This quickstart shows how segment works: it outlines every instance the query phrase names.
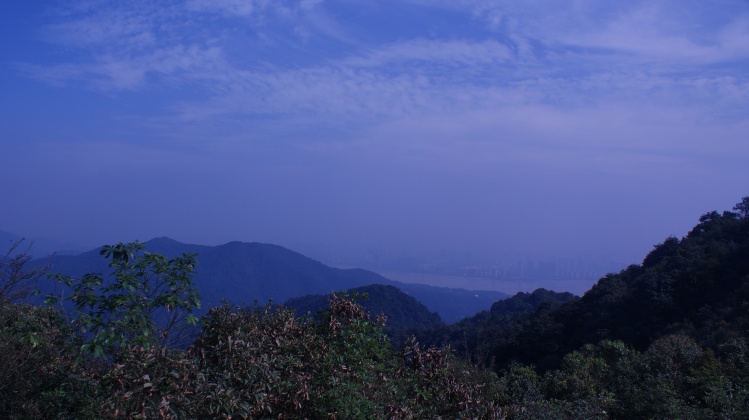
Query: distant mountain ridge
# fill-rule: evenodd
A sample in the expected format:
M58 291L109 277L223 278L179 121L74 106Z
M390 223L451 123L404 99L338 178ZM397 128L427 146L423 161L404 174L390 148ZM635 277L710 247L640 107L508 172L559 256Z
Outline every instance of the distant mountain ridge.
M489 291L475 291L396 282L371 271L360 269L341 269L330 267L296 252L277 245L240 242L236 241L216 246L185 244L166 237L160 237L145 242L147 252L159 253L171 258L186 252L197 254L198 264L194 278L201 295L204 308L218 306L224 299L237 304L270 301L280 303L292 298L307 295L322 294L375 284L394 286L414 297L447 322L455 322L489 308L495 302L508 296L504 293ZM98 248L78 255L56 255L42 260L51 265L51 272L76 277L92 272L108 273L107 260L100 256Z

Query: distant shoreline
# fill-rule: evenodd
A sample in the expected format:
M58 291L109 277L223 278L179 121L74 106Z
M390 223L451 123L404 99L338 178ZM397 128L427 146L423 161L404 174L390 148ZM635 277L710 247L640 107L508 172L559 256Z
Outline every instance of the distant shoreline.
M531 292L539 288L543 288L559 292L570 292L576 295L580 296L590 289L597 281L597 279L574 280L560 279L532 279L528 278L504 279L424 273L414 272L387 271L371 270L389 279L406 283L418 283L441 287L459 288L471 290L478 290L497 291L513 295L519 292Z

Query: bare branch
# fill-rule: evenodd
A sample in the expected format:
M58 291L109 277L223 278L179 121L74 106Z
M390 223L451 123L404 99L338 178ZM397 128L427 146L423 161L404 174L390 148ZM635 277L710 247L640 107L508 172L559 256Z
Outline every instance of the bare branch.
M49 268L48 264L43 266L31 267L27 265L33 258L29 252L34 243L23 239L12 241L7 251L0 260L0 299L11 302L14 302L28 297L38 282L47 272Z

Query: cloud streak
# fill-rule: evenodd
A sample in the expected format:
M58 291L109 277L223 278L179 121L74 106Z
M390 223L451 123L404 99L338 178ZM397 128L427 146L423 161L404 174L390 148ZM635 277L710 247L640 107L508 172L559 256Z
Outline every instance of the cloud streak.
M566 203L566 214L585 213L584 197L612 196L615 189L633 201L639 191L666 210L668 202L695 190L688 185L726 184L725 190L707 187L700 197L735 194L737 180L749 177L741 162L749 158L749 28L749 6L744 2L728 0L715 4L673 1L604 3L584 0L560 1L410 0L399 2L205 0L136 2L74 1L46 12L41 26L34 29L41 46L36 54L13 56L15 85L28 84L27 97L38 89L46 101L60 96L60 122L35 142L51 149L50 138L60 138L54 153L69 157L88 153L104 160L108 149L127 155L118 168L146 184L148 176L179 182L156 169L175 150L188 164L169 167L201 186L222 208L240 202L232 215L251 214L266 224L269 238L276 215L283 214L294 227L277 227L289 233L296 229L323 235L327 228L351 239L346 229L363 229L356 215L397 222L404 233L409 222L420 228L411 238L459 237L491 244L506 229L515 243L526 243L520 229L494 227L493 214L519 219L528 206L542 205L542 194L569 194L578 200ZM373 228L369 231L386 243L399 241L398 235ZM456 224L439 233L429 233L429 223ZM175 212L175 207L151 192L149 198ZM29 152L26 162L39 159L52 166L47 156ZM339 208L331 209L314 196L335 200ZM5 122L21 133L25 128L10 118ZM302 216L294 196L310 211ZM205 180L189 172L192 164ZM26 114L36 115L36 101ZM5 111L24 108L13 103Z
M295 8L284 4L244 1L205 2L193 1L182 7L175 5L165 9L152 9L139 5L109 9L90 15L69 17L65 22L49 25L44 32L50 40L81 51L87 59L49 65L23 63L19 67L28 74L57 85L80 82L100 91L138 90L165 83L176 89L198 86L213 94L199 102L229 103L235 113L297 112L319 110L329 114L371 113L377 116L396 103L406 103L393 114L408 115L407 109L423 109L424 104L443 104L433 108L442 113L447 103L492 107L520 94L525 102L559 103L568 107L583 97L588 101L653 99L655 87L666 97L685 86L698 96L709 86L727 90L739 102L746 101L745 79L737 79L730 62L726 70L705 67L723 61L742 61L749 57L747 19L741 16L713 27L697 40L687 38L682 27L660 30L659 24L668 28L664 4L619 8L600 24L601 12L580 2L566 8L546 3L522 7L501 2L466 2L464 7L491 27L478 39L416 39L369 45L365 50L340 57L321 56L317 64L290 68L281 51L264 52L258 61L237 66L226 54L233 35L220 25L201 36L188 35L191 27L181 21L213 13L224 19L237 17L250 19L243 30L257 35L268 30L257 28L257 22L275 19L322 7L321 2L298 3ZM486 90L510 92L496 102L487 99ZM584 22L577 30L564 22L572 14L576 23ZM249 95L259 99L242 103L233 98ZM540 14L536 11L548 6L561 12ZM506 28L503 37L496 33L498 25ZM278 32L273 38L296 36ZM451 99L439 97L443 92L451 92Z

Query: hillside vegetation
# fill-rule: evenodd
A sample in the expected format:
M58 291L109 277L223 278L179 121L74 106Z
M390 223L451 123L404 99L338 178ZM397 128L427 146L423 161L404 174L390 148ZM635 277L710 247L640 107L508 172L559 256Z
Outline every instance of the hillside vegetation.
M202 328L187 349L174 343L176 337L197 320L190 314L199 307L190 273L196 268L193 254L168 259L145 251L142 243L105 246L100 254L109 260L114 275L106 279L95 273L76 278L56 276L73 290L69 297L49 297L50 305L66 299L76 308L72 318L52 307L39 307L0 298L0 415L4 418L341 418L374 418L499 417L502 409L492 402L493 389L477 383L492 383L493 374L473 368L453 358L448 349L426 349L412 339L396 349L382 331L384 317L371 317L362 307L339 293L330 296L326 311L317 319L295 316L294 311L271 305L249 307L224 305L210 309L201 322ZM5 259L2 264L20 268L24 263Z
M386 320L383 330L394 344L401 344L412 334L417 331L437 327L443 324L438 314L430 312L428 308L411 296L404 293L395 287L375 284L346 290L348 296L356 297L357 302L369 313L382 315ZM323 295L308 295L285 301L284 306L293 309L298 316L310 315L315 316L328 307L328 296Z
M298 317L293 311L273 306L221 306L210 309L187 347L171 344L183 328L196 320L189 316L197 307L191 276L194 256L188 254L170 259L142 252L141 244L118 244L101 250L114 272L108 279L94 274L78 278L58 277L75 291L61 298L76 307L73 313L20 303L4 295L0 301L0 416L10 418L573 418L748 418L749 406L749 196L729 212L705 214L684 238L668 238L644 258L643 263L604 277L581 298L541 290L517 296L459 324L418 334L430 341L456 345L457 357L449 347L424 347L412 338L396 348L382 331L384 320L341 294L330 295L326 311L318 318ZM22 286L24 259L4 258L1 285Z
M581 298L561 303L560 299L552 299L520 317L497 316L496 311L514 301L497 302L488 316L481 314L458 325L457 330L470 337L467 351L473 352L485 362L503 368L513 361L534 365L543 371L559 367L565 355L587 344L594 344L604 340L618 340L638 351L643 351L665 335L678 334L690 337L702 346L716 350L721 343L744 337L749 329L749 314L746 310L749 304L749 220L744 211L719 213L711 212L702 216L698 224L683 238L670 237L653 249L640 265L633 265L620 272L603 277Z

